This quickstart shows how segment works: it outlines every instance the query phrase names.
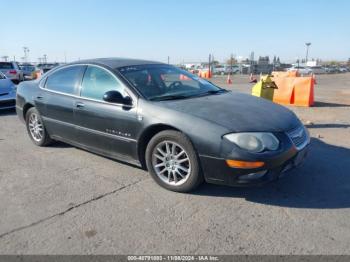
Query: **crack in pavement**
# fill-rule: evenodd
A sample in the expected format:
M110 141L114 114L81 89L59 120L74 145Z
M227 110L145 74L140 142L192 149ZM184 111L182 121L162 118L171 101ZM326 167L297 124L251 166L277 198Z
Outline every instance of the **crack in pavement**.
M19 231L35 226L41 223L52 219L56 217L64 215L69 212L73 210L82 206L98 200L110 195L114 194L122 190L137 184L143 181L150 179L151 178L145 178L147 179L142 179L132 183L123 186L119 188L109 192L100 195L91 199L75 205L63 211L45 218L39 220L30 224L16 228L7 232L0 234L0 239L6 236Z

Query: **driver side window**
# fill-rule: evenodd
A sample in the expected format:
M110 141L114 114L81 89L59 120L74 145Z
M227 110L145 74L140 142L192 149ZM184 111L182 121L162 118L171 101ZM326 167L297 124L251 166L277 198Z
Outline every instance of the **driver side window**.
M82 83L81 96L82 97L103 101L103 95L108 91L114 90L118 91L123 94L124 88L122 84L108 71L99 67L93 66L88 66L84 75Z

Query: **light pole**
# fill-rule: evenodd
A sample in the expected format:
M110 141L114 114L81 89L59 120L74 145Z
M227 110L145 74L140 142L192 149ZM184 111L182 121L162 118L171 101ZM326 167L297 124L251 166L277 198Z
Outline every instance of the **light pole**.
M208 66L208 74L210 77L211 71L211 64L212 56L213 55L209 54L209 59L208 63L209 61Z
M309 48L311 44L312 43L309 42L305 43L306 47L306 59L305 63L309 62L308 61Z
M27 62L28 58L28 52L30 51L28 47L23 47L24 55L24 60L23 58L24 62Z

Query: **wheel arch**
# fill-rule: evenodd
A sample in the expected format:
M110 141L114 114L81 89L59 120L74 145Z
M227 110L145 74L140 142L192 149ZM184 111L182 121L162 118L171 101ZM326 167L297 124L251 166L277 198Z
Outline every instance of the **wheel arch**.
M27 113L30 108L35 107L34 105L30 103L26 103L23 107L23 119L25 120L26 119L26 115Z
M139 160L143 168L146 169L146 163L145 154L147 146L152 138L157 134L160 132L167 130L172 130L177 131L183 133L181 130L170 125L164 124L154 124L143 131L139 139L138 138L138 143L137 148Z

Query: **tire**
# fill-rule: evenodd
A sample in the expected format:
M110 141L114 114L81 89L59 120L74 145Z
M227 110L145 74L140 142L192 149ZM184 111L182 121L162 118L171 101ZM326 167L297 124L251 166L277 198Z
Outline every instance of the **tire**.
M52 140L49 135L45 128L43 121L38 111L33 107L27 111L26 116L26 126L29 136L35 145L42 147L47 146L52 143Z
M204 181L197 154L191 142L183 133L171 130L166 130L155 135L148 144L145 155L147 168L154 180L162 187L175 192L188 192L193 190Z

